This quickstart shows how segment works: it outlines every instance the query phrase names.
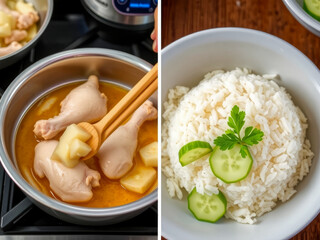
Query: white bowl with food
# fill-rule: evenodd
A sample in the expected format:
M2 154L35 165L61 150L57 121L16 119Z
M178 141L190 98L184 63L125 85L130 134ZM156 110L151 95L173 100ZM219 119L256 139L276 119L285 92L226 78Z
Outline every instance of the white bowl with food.
M27 0L23 1L13 0L1 0L0 3L0 69L8 66L16 62L26 55L32 48L40 38L50 22L53 10L53 0Z
M195 33L178 40L164 49L162 55L162 183L162 235L169 239L210 239L217 237L223 239L287 239L298 233L316 217L320 209L320 193L316 185L320 180L319 149L320 114L316 104L320 95L320 71L310 60L295 48L281 39L260 31L238 28L218 28Z
M283 0L284 3L288 9L295 18L298 21L306 28L313 33L318 36L320 36L320 11L319 7L320 5L319 1L305 0Z

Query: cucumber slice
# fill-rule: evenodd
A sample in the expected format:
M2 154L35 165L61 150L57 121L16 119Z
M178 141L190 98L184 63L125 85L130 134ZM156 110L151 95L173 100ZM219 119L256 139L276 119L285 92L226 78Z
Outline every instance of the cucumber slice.
M240 153L240 149L241 145L237 143L232 149L223 151L217 146L213 150L210 156L209 161L211 169L214 175L226 183L233 183L238 182L243 179L247 177L251 169L253 161L250 153L246 145L244 149L247 153L247 156L243 159Z
M182 166L185 166L198 159L204 156L209 153L213 150L211 146L208 142L198 141L192 141L194 142L190 142L182 147L179 151L179 160Z
M304 2L303 6L307 13L319 21L320 21L320 0L304 0Z
M195 217L197 220L202 221L213 223L220 219L225 213L226 212L227 204L227 200L220 190L218 195L213 194L210 196L206 194L203 195L198 193L195 187L190 194L188 196L188 207L191 212Z

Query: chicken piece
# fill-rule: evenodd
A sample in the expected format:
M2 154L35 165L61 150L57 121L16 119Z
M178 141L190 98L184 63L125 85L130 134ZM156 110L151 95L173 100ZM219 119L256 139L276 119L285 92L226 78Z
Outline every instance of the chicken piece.
M81 162L73 168L69 168L65 166L61 163L50 159L51 156L59 141L53 140L43 141L37 144L35 148L34 169L36 174L42 179L45 175L50 183L51 188L63 201L68 202L83 202L87 201L91 199L93 195L92 190L91 192L92 187L96 187L100 186L99 181L101 177L98 172L89 168L85 163Z
M26 38L28 34L27 31L23 30L13 30L11 36L7 37L4 38L4 42L5 44L9 44L15 41L18 42Z
M152 103L148 100L136 110L129 121L124 125L121 126L112 133L104 142L96 155L99 159L99 163L102 170L106 177L110 179L118 179L125 175L131 168L133 164L133 158L137 147L138 137L138 132L141 125L147 120L153 120L157 118L157 109L153 107Z
M39 17L37 13L35 12L31 12L24 14L20 14L17 20L17 25L16 23L17 28L21 30L26 29L28 29L30 27L39 20Z
M4 56L11 53L16 51L20 49L23 46L19 43L14 41L15 42L13 42L9 45L5 47L1 47L0 50L0 57L3 56Z
M74 89L73 89L61 103L61 107L60 114L54 117L47 120L40 120L35 123L34 129L34 133L39 137L41 137L47 140L52 138L56 136L59 132L63 130L68 126L74 123L75 124L82 122L92 122L96 121L100 119L106 114L107 110L107 98L104 94L99 92L99 81L97 77L93 75L89 77L88 81Z
M39 17L37 12L36 11L32 11L25 13L21 13L17 11L11 10L6 4L6 0L0 0L0 10L10 14L16 19L16 25L19 30L27 29L39 20Z

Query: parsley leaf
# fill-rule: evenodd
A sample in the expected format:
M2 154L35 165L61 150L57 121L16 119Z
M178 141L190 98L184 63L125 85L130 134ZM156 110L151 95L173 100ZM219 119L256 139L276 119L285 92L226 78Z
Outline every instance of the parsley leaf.
M240 153L243 159L244 158L247 156L247 148L243 145L241 145L240 149Z
M231 115L228 119L228 126L232 128L225 131L225 133L218 137L214 141L215 146L219 146L222 151L229 150L233 148L235 144L241 144L240 150L240 154L244 159L247 155L247 145L251 146L259 143L263 139L264 133L260 130L251 126L247 127L244 132L245 134L242 139L240 135L241 130L245 123L245 112L239 110L239 108L236 104L231 111Z
M239 139L233 134L235 133L231 133L227 134L223 134L223 135L218 137L214 140L214 144L221 147L219 148L224 151L224 150L228 150L233 148L235 144L239 142Z
M245 122L244 120L245 116L245 112L244 111L240 111L239 113L239 108L236 104L232 109L231 113L231 117L228 118L228 126L232 128L233 128L234 131L238 136L240 139L240 132Z
M247 127L245 130L245 135L242 139L242 143L243 142L246 144L251 146L255 144L259 144L258 143L260 140L261 142L264 135L264 133L260 130L256 128L253 129L253 127Z

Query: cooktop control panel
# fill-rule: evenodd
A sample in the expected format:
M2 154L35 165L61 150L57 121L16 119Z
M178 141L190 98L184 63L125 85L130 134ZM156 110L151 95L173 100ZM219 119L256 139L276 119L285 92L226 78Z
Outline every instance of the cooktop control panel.
M118 12L122 14L134 15L147 14L152 14L157 6L158 0L113 0L113 5Z

